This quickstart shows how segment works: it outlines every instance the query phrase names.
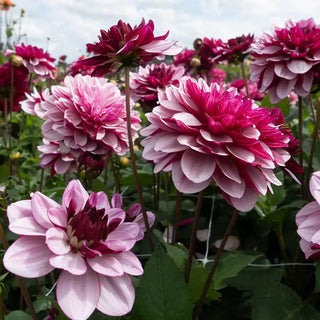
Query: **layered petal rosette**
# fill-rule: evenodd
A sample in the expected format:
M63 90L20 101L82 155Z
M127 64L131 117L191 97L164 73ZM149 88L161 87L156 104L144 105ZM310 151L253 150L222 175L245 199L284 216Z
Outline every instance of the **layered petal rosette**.
M305 96L309 94L312 86L314 75L313 67L320 62L320 26L315 24L313 18L294 23L290 20L285 24L285 28L275 27L273 34L265 34L258 38L253 46L253 51L252 55L255 57L250 70L251 76L251 80L258 83L258 88L269 93L271 102L276 103L289 95L293 89L299 96Z
M56 293L58 304L68 317L74 320L87 319L96 308L102 312L111 316L120 316L129 312L133 305L135 294L129 275L140 276L143 272L141 264L137 257L130 251L135 244L140 228L138 224L133 222L125 222L126 212L121 208L112 208L105 193L100 192L89 195L78 180L73 180L68 185L64 192L61 205L39 192L34 193L31 200L23 200L12 204L8 207L9 229L20 236L9 248L6 252L3 259L4 265L9 271L22 277L33 278L44 276L56 268L62 269L57 282Z
M158 90L164 90L166 86L173 85L179 85L179 81L185 72L182 66L178 67L171 65L166 65L164 62L159 65L156 64L148 65L145 67L139 67L138 73L130 72L130 86L132 97L136 100L140 100L143 102L145 102L153 107L156 105L158 98Z
M166 55L174 55L180 52L181 48L175 46L176 41L169 41L165 39L168 37L169 32L161 36L154 37L154 24L152 20L149 20L147 24L143 18L142 21L138 26L131 27L131 25L120 20L118 21L117 25L112 26L108 31L102 30L100 31L99 42L92 44L87 44L88 52L93 52L95 55L86 59L77 61L81 65L96 66L92 74L94 76L102 76L120 66L129 67L138 65L144 62L148 62L159 56Z
M80 75L80 73L74 77L67 76L64 81L64 86L51 86L52 95L47 101L47 106L46 121L42 127L43 136L52 141L63 142L68 149L99 154L106 154L112 151L122 156L129 148L126 121L125 98L121 95L120 91L115 84L109 83L106 79ZM131 110L132 134L134 139L137 135L137 130L140 129L140 117L137 111Z
M172 171L172 178L176 187L180 192L193 193L204 189L214 180L221 189L226 200L237 209L241 211L247 211L253 208L259 194L265 195L268 190L272 192L271 183L281 186L273 171L278 165L284 167L286 162L290 159L290 154L286 149L292 136L290 132L282 129L283 124L274 124L275 118L268 109L259 107L249 99L243 98L232 91L228 91L216 84L207 85L203 79L196 80L185 76L181 81L180 87L171 86L166 89L165 94L159 96L159 106L155 107L152 113L148 113L147 117L151 125L140 131L143 135L148 137L142 141L144 148L143 157L155 163L155 172L164 171Z
M296 216L297 232L301 238L300 243L300 249L304 252L306 259L316 259L320 258L320 170L312 174L309 185L310 191L315 201L311 202L306 205L298 212Z
M15 55L22 57L23 61L23 65L27 68L30 73L32 72L35 73L40 80L44 81L48 78L54 78L53 73L56 69L54 62L56 60L50 56L49 53L43 51L43 49L31 45L25 46L23 43L18 45L14 45L15 49Z
M221 63L230 63L228 64L234 63L236 64L244 61L245 57L249 54L251 50L251 46L254 40L254 35L248 34L249 35L244 35L234 38L229 39L226 43L222 43L219 52L215 58L214 57L214 62Z

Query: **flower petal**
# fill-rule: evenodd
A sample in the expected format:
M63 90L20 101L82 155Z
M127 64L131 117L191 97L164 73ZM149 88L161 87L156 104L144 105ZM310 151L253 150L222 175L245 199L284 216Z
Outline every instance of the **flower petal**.
M87 260L88 263L94 271L100 274L112 277L116 277L124 275L124 271L121 264L117 259L116 257L121 254L112 256L105 254L104 255L95 257Z
M15 241L8 249L5 254L3 260L4 265L6 269L13 273L23 277L30 278L35 278L43 276L50 272L55 268L49 263L49 259L52 254L48 248L45 243L45 237L31 236L23 236Z
M48 214L48 210L51 208L55 207L59 207L60 205L53 200L43 194L39 192L35 192L32 197L31 202L31 207L32 213L36 221L42 226L47 229L48 229L54 226L53 225L49 219Z
M183 154L181 161L181 168L185 176L190 180L195 183L201 183L211 178L216 166L216 162L214 160L212 156L196 152L188 148Z
M61 255L51 256L50 260L50 264L56 268L64 269L65 270L74 275L82 275L86 273L87 269L87 265L85 261L82 257L78 252L69 251L66 255Z
M83 208L87 201L89 197L88 193L87 192L82 185L79 180L74 180L70 181L65 190L63 194L62 201L63 208L65 209L69 208L71 204L76 213L79 211Z
M133 252L129 251L127 252L123 252L113 256L121 263L124 272L131 275L135 276L139 276L143 274L143 269L139 259L138 258Z
M71 249L69 242L69 238L66 232L63 230L59 228L50 228L46 233L46 243L49 248L54 254L61 255L67 254Z
M56 293L58 303L64 313L73 320L87 320L97 306L100 294L100 284L98 276L89 268L88 268L87 272L80 276L71 274L65 271L62 271L58 279Z
M99 275L100 283L100 297L98 302L97 309L103 313L112 316L121 316L126 314L131 311L134 301L135 297L135 293L129 276L126 274L120 277L108 277Z

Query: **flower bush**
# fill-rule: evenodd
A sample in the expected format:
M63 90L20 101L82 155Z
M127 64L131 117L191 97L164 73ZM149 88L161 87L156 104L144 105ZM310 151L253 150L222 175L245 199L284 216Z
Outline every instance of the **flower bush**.
M44 49L21 43L20 30L15 31L25 13L23 9L18 20L9 20L12 1L0 1L2 20L7 31L0 47L0 213L1 272L0 277L0 319L90 320L109 319L136 320L171 319L181 320L230 319L294 319L307 320L320 318L319 300L319 190L320 186L319 137L320 120L319 79L320 62L319 27L312 18L294 22L289 19L284 28L276 27L273 33L254 37L251 33L224 41L210 36L195 39L190 48L181 49L167 34L156 36L153 20L133 26L122 21L101 32L96 43L87 43L87 54L70 63L63 53L56 62Z

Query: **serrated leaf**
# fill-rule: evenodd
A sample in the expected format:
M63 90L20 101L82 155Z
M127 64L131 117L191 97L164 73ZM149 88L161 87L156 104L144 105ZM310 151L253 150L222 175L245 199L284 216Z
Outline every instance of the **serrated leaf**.
M249 252L236 251L232 252L228 252L223 254L220 260L214 276L214 286L216 290L217 290L227 287L226 279L236 276L241 270L261 256L262 254L254 252Z
M20 310L10 312L8 315L5 316L5 320L32 320L32 317L28 314Z
M185 284L183 274L179 271L174 262L159 245L154 252L152 256L146 264L144 273L139 286L136 290L136 297L132 319L139 320L148 320L152 319L163 320L186 320L191 319L191 303L188 294L187 284Z

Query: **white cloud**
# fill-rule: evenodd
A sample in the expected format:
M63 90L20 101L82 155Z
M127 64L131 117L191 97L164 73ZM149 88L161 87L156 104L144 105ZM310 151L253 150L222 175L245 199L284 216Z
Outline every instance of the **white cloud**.
M26 16L23 20L22 27L22 32L28 34L27 38L29 43L46 49L47 37L50 37L49 46L49 52L56 58L63 54L67 55L69 62L76 59L85 52L85 44L95 42L100 29L108 29L120 19L133 25L140 23L142 17L155 21L155 35L161 35L170 30L169 40L178 40L180 45L191 48L194 39L198 37L221 38L225 40L242 34L253 33L257 36L263 32L271 32L273 25L284 26L285 21L291 18L295 21L313 16L316 22L320 24L320 2L312 0L197 0L91 0L19 0L14 11L17 16L22 8L26 8Z

